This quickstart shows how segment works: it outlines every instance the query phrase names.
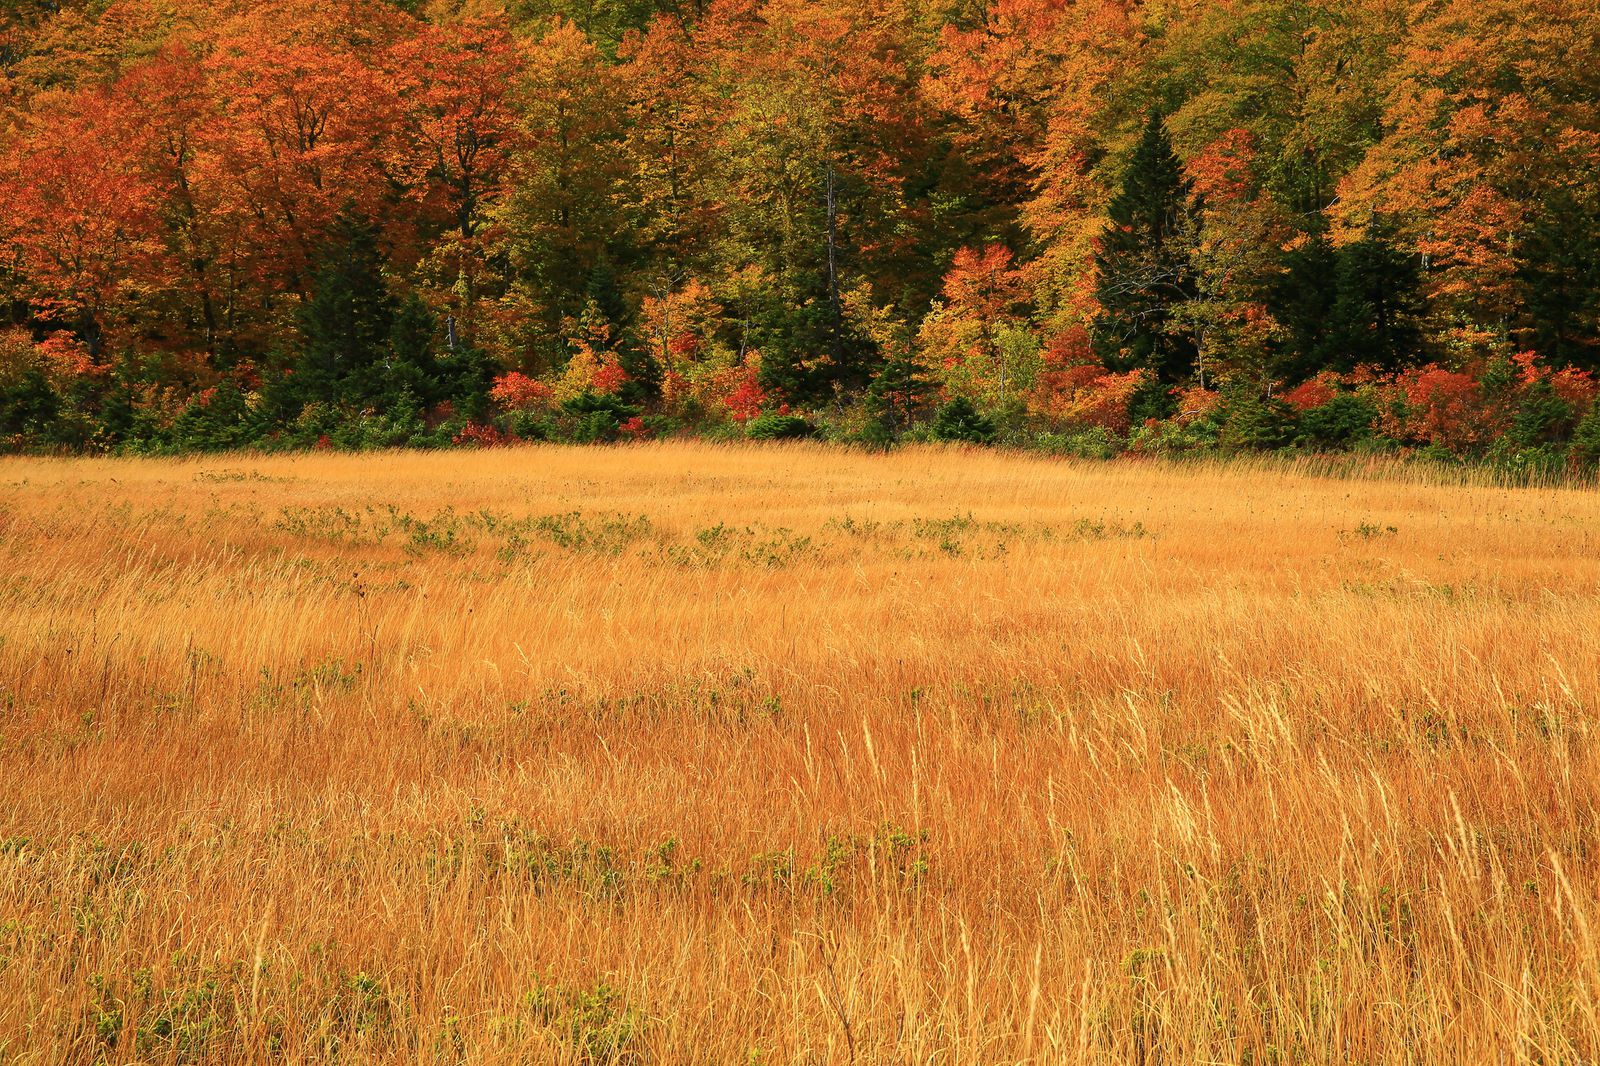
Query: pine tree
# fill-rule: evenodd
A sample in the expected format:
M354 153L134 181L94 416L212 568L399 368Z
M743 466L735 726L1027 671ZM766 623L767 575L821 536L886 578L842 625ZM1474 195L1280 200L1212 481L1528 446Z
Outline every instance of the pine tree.
M1541 211L1531 222L1523 239L1520 278L1528 324L1524 332L1529 344L1549 365L1600 369L1600 218L1595 210L1569 192L1559 188L1547 194Z
M348 210L339 216L313 280L312 294L300 314L303 346L295 377L300 400L360 404L383 393L382 366L389 354L396 306L383 278L384 257L379 247L375 227L363 217Z
M1421 332L1417 321L1422 310L1420 257L1401 248L1379 227L1374 227L1363 239L1340 248L1335 294L1330 314L1328 368L1346 372L1361 364L1392 370L1417 362L1421 354Z
M875 442L887 443L909 429L918 410L924 405L932 387L921 367L904 351L888 357L865 393L865 407L870 419L868 437Z
M938 410L931 427L932 436L939 441L985 444L993 441L997 433L997 428L993 421L979 413L970 400L965 397L957 397Z
M1330 343L1330 329L1339 273L1340 256L1320 226L1281 259L1282 271L1268 295L1269 310L1283 329L1283 339L1273 366L1274 378L1295 385L1330 367L1337 357Z
M403 404L427 406L447 397L442 370L435 353L435 336L438 326L436 318L423 300L414 293L399 302L392 321L383 407L387 411Z
M1101 310L1094 324L1094 351L1110 369L1122 371L1138 368L1152 368L1163 382L1179 381L1192 371L1198 351L1194 339L1175 325L1173 312L1177 306L1196 297L1196 281L1191 262L1193 219L1189 185L1160 115L1152 112L1142 138L1123 175L1122 187L1108 208L1109 221L1096 254L1098 281L1096 294Z

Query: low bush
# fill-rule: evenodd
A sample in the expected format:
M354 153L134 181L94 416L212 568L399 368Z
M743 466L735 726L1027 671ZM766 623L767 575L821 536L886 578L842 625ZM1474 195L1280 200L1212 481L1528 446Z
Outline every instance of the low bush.
M957 397L946 404L937 412L931 427L933 439L944 442L958 442L984 444L992 442L998 432L993 421L980 414L971 402L964 397Z
M750 421L746 427L746 436L755 440L790 440L814 438L817 434L816 427L806 419L795 415L774 413L763 415Z

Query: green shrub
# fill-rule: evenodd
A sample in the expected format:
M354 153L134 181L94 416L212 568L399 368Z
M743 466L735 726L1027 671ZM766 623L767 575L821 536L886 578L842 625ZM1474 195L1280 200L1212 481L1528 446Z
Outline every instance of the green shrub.
M428 431L415 404L399 406L382 414L369 414L358 418L359 436L359 447L365 450L412 446L423 446L430 443Z
M816 436L816 428L806 419L798 416L774 413L762 415L749 423L746 428L746 434L750 439L767 441L805 439Z
M1093 427L1076 433L1041 433L1035 438L1034 445L1040 449L1055 454L1084 459L1109 459L1115 457L1120 450L1120 442L1111 431L1103 427Z
M1507 439L1518 448L1525 449L1562 440L1572 432L1574 412L1572 406L1558 394L1548 380L1539 380L1528 388L1514 417Z
M1491 465L1499 472L1514 481L1535 482L1559 477L1567 463L1566 453L1556 444L1543 444L1528 446L1520 446L1508 436L1498 441L1490 448L1487 457Z
M509 413L505 418L505 427L512 436L525 441L545 441L551 439L555 428L546 416L532 411L520 410Z
M219 451L243 446L252 442L258 434L243 394L231 383L225 383L201 396L191 400L163 436L159 446L174 453Z
M1378 414L1376 408L1363 398L1353 393L1341 393L1322 406L1301 413L1298 422L1298 443L1306 447L1324 450L1346 449L1371 436Z
M1169 418L1178 411L1178 400L1171 392L1169 387L1152 374L1148 374L1129 399L1129 423L1133 426L1140 426L1152 419L1160 421Z
M12 382L0 385L0 437L13 436L48 441L55 437L61 413L62 402L41 370L31 369Z
M1591 405L1590 409L1574 428L1569 449L1569 457L1573 465L1584 471L1593 471L1600 466L1600 400Z
M992 442L997 432L993 422L979 413L970 401L964 397L957 397L946 404L938 411L931 428L934 439L945 442L962 442L982 444Z
M1220 423L1209 417L1183 424L1170 420L1136 424L1130 432L1128 445L1131 451L1148 454L1192 453L1217 449L1219 443Z
M1294 439L1296 418L1294 410L1280 399L1260 396L1250 392L1237 392L1227 400L1227 413L1220 432L1219 443L1225 448L1236 450L1266 450L1282 447Z
M591 443L616 440L620 432L622 424L640 415L640 409L628 404L619 397L586 392L565 402L562 406L567 438L576 443Z

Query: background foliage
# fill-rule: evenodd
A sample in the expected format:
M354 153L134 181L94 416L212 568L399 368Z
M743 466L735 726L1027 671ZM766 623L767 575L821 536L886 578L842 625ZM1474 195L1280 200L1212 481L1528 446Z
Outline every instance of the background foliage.
M0 445L13 449L171 450L614 439L676 433L814 435L884 444L909 436L1045 444L1081 452L1302 447L1403 449L1553 468L1591 463L1600 326L1600 9L1579 0L1246 0L1230 4L1037 0L920 4L897 0L379 1L138 0L20 3L0 7Z

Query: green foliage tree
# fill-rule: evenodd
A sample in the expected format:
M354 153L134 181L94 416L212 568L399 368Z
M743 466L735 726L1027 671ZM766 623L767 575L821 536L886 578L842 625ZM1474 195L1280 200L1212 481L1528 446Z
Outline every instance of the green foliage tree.
M746 428L746 435L752 440L793 440L810 438L816 435L816 429L808 420L799 416L774 413L769 413L752 420Z
M1347 371L1361 365L1393 370L1415 363L1421 357L1422 334L1419 326L1421 270L1420 257L1396 244L1381 227L1374 226L1362 238L1340 249L1334 296L1321 368Z
M1189 184L1160 114L1153 111L1122 177L1121 188L1108 207L1108 222L1095 256L1099 313L1094 321L1093 348L1108 367L1118 370L1149 368L1164 382L1177 382L1190 375L1198 352L1194 339L1174 322L1175 307L1196 297L1196 281L1191 261L1193 226Z
M1341 450L1370 437L1378 416L1377 409L1361 397L1349 392L1338 394L1325 404L1301 413L1298 420L1297 443L1305 447L1318 450Z
M985 444L993 441L997 433L997 428L993 421L979 413L970 400L965 397L956 397L940 408L933 421L931 431L934 438L941 441Z
M1261 395L1250 387L1240 386L1229 391L1225 400L1224 417L1218 441L1226 448L1241 450L1269 450L1288 444L1294 439L1296 418L1293 409L1278 398Z
M385 390L382 369L389 353L397 307L383 277L385 258L379 247L377 230L369 220L349 210L340 215L312 279L311 294L299 314L303 348L293 370L296 391L303 402L361 405L377 399Z
M869 419L868 438L874 442L887 443L909 430L932 388L921 366L905 351L889 357L866 391L865 406Z
M31 368L14 381L0 384L0 437L15 436L47 441L52 439L61 413L61 401L42 371Z
M1523 331L1529 345L1548 365L1600 370L1600 209L1566 189L1556 188L1546 194L1535 217L1530 222L1521 247L1523 258L1519 270L1529 326Z
M1299 245L1283 255L1281 272L1267 293L1268 304L1283 333L1272 369L1275 376L1290 384L1298 383L1329 367L1339 356L1334 338L1338 331L1332 328L1335 302L1339 288L1340 256L1321 226L1314 232L1302 237Z
M1416 363L1422 354L1421 311L1421 265L1418 257L1402 248L1378 225L1360 239L1337 248L1322 229L1303 237L1298 246L1283 255L1283 271L1268 293L1268 304L1283 331L1273 372L1291 385L1325 370L1347 372L1360 365L1391 371Z
M1600 403L1595 403L1574 428L1572 439L1569 446L1569 456L1572 463L1581 470L1592 473L1600 466Z

